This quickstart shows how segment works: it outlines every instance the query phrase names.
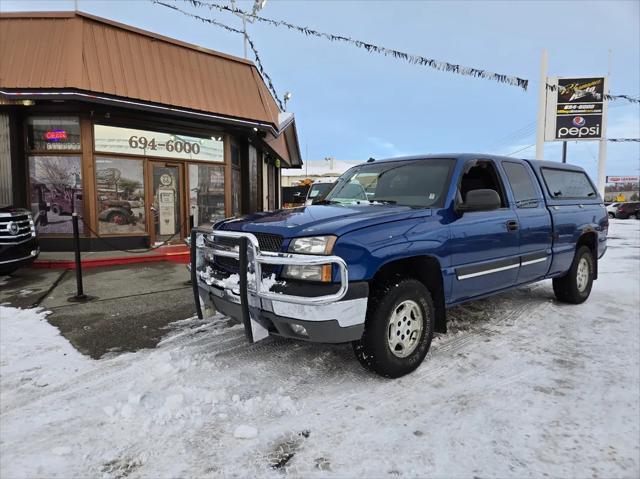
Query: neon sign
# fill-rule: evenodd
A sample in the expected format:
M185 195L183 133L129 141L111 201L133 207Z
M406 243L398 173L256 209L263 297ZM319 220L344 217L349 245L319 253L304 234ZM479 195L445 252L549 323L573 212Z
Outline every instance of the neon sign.
M58 129L52 129L54 130L49 130L45 132L44 137L46 141L53 142L58 142L67 140L67 134L66 130Z

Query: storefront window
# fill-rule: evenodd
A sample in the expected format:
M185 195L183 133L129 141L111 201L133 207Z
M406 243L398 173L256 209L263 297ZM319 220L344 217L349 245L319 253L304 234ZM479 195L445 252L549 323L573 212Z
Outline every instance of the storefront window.
M71 214L76 212L83 218L81 163L81 156L30 156L29 161L30 193L32 212L37 229L40 234L58 233L65 234L72 234L73 230L71 219ZM80 232L83 232L83 221L79 221Z
M189 136L176 133L169 133L95 124L94 129L94 148L96 152L124 154L134 156L146 156L167 158L216 162L221 162L225 159L223 155L224 149L223 138L219 135L204 137Z
M80 136L80 123L78 117L30 117L27 121L27 135L28 149L32 151L77 151L81 149Z
M114 234L141 233L145 232L144 168L142 160L101 157L96 157L96 164L97 214L100 234Z
M199 165L191 164L189 167L189 185L190 213L193 217L194 226L210 225L225 217L224 190L224 166Z

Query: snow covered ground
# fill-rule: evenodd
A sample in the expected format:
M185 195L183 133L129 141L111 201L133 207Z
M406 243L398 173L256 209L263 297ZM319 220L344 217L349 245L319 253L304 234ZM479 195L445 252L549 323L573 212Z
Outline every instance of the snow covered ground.
M427 360L415 373L395 381L380 379L361 370L348 346L324 346L271 338L251 346L245 342L243 330L220 316L204 321L194 319L178 322L158 348L119 355L96 361L82 356L45 320L46 312L0 307L0 478L74 477L382 477L638 477L640 470L640 337L639 315L640 267L640 221L611 221L609 248L590 299L579 307L555 303L549 281L451 310L451 332L435 339Z

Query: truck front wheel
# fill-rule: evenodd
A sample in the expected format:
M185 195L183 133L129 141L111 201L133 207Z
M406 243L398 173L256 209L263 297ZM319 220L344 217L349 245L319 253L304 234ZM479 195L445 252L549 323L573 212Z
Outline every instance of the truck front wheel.
M429 349L432 340L435 320L435 310L430 292L421 282L413 279L399 279L385 282L372 288L363 337L353 343L354 352L360 363L367 369L385 377L396 378L410 373L422 363Z
M575 304L579 304L585 301L589 297L592 287L595 268L595 262L594 257L590 249L586 246L582 246L577 249L572 265L567 274L561 277L553 279L553 288L556 298L560 301Z

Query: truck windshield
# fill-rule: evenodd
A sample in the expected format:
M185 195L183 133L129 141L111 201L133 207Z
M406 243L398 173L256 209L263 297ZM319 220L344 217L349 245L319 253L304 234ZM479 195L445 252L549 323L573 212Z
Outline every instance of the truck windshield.
M439 207L443 206L449 183L448 179L454 161L450 159L426 159L421 160L393 161L367 164L350 169L338 179L335 186L326 197L324 202L346 204L394 204L415 207Z

